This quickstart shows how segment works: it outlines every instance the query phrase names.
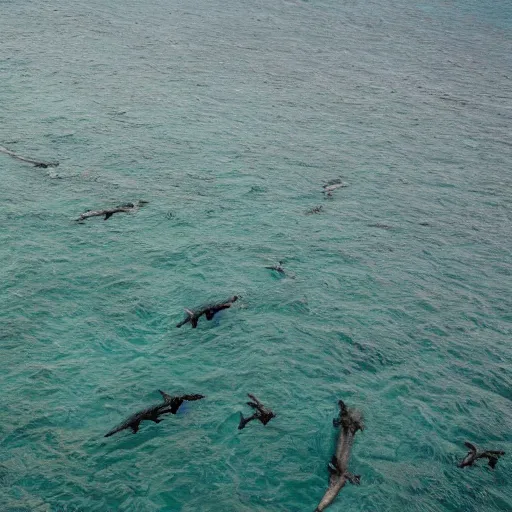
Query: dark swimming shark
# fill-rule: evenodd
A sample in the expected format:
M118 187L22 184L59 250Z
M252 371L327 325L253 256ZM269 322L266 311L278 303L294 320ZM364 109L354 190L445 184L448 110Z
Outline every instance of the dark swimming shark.
M205 315L207 320L212 320L215 314L220 311L226 309L230 308L231 306L239 297L235 295L230 298L226 301L218 303L210 303L206 305L201 306L193 310L189 309L185 309L186 314L187 314L186 318L177 324L176 327L179 328L186 324L190 322L192 326L192 328L196 328L198 323L199 318L203 315Z
M478 459L484 458L488 459L488 464L493 470L496 465L498 461L501 456L505 455L505 451L478 451L476 447L472 444L468 442L464 442L465 446L469 449L468 453L464 459L457 466L461 468L468 466L472 466Z
M319 213L323 210L323 206L322 205L311 208L311 209L306 211L305 214L308 215Z
M267 266L264 268L268 269L273 270L277 272L282 275L286 275L285 269L282 267L283 262L279 260L278 265Z
M247 402L247 406L248 405L257 411L251 416L246 418L245 419L242 413L240 413L240 422L238 428L240 430L245 428L246 424L254 420L259 420L265 426L270 420L276 416L272 411L264 406L253 394L247 394L252 401Z
M138 201L136 204L132 203L124 203L126 204L116 206L115 208L98 210L88 210L80 215L76 220L80 222L88 218L96 216L105 216L103 220L108 220L112 215L116 213L123 212L127 213L130 212L135 211L140 207L148 203L148 201Z
M354 475L348 472L348 464L355 435L358 430L364 430L363 420L361 414L355 410L348 409L342 400L338 401L340 409L339 417L333 420L333 426L337 428L341 427L337 442L336 451L332 458L328 468L330 475L328 489L314 512L321 512L327 508L332 503L347 481L353 484L360 484L360 475Z
M279 260L278 265L275 265L267 266L264 268L277 272L280 276L287 277L291 279L295 279L295 274L291 273L291 274L286 271L283 266L283 262Z
M32 164L36 167L42 168L55 167L59 166L59 162L44 162L35 160L21 156L10 150L0 145L0 152L8 155L17 160L27 163Z
M323 185L323 191L326 197L332 197L332 192L337 189L340 188L344 188L349 186L340 179L334 179Z
M172 396L160 390L159 391L165 402L154 405L135 413L129 417L123 422L108 432L104 437L109 437L116 433L129 428L135 434L139 429L140 423L143 421L151 421L158 423L163 420L158 417L165 414L176 414L178 410L184 401L194 401L204 398L204 396L199 394L176 396Z
M371 224L367 224L368 227L373 227L382 229L386 230L390 230L393 229L392 226L386 225L388 224L378 223L375 223Z

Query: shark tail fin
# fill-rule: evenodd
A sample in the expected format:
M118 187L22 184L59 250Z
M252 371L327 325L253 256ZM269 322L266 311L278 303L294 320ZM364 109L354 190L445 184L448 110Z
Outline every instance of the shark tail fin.
M109 437L122 430L119 426L117 426L112 429L106 434L105 433L104 437Z
M239 430L241 430L244 428L248 421L248 418L244 418L243 414L241 412L240 415L240 421L238 427Z
M185 307L186 318L177 324L176 327L179 328L181 327L192 320L193 316L193 312L190 310L186 308Z
M253 394L249 393L248 394L247 396L258 406L262 406L263 405Z
M466 444L465 445L471 453L475 453L477 452L477 448L471 443L466 441L464 444Z

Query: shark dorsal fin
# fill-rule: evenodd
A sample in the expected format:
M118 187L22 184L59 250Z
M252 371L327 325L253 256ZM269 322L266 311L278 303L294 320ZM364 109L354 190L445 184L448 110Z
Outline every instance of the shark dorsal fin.
M465 446L468 448L471 453L476 453L477 451L477 449L472 443L468 442L464 442Z
M160 394L161 394L163 398L166 403L170 403L173 399L175 397L173 397L165 392L161 390L158 390Z

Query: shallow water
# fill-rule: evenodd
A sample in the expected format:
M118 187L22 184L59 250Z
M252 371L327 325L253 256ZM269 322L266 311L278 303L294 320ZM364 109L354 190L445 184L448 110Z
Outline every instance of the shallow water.
M336 403L339 398L363 411L367 429L356 437L350 468L362 478L361 487L345 487L330 511L493 511L512 510L511 459L507 454L492 472L483 464L460 471L455 463L466 454L463 442L512 451L511 244L512 9L508 2L444 1L326 1L124 2L0 1L0 145L35 159L61 161L57 169L37 169L0 154L0 298L2 302L0 356L0 502L7 511L313 511L327 487L327 463L334 448ZM124 432L105 440L102 435L133 412L159 400L158 389L208 395L158 424L143 423L137 436ZM186 308L234 294L243 296L236 306L194 329L174 327ZM240 433L236 428L249 391L273 408L278 416L265 427L253 423ZM136 213L74 222L79 213L141 199L150 203ZM321 185L337 177L349 184L325 200ZM290 275L285 279L264 268L281 260ZM322 212L305 216L306 211L320 204Z

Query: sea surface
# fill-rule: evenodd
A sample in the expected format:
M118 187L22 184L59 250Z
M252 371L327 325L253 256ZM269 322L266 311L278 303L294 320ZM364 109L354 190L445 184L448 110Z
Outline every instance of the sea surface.
M512 511L512 3L508 0L199 0L192 2L169 0L0 0L0 145L31 159L61 162L57 168L40 169L0 153L0 511L5 512L264 512L312 512L328 486L327 464L334 450L337 431L332 426L339 398L364 413L366 429L357 434L349 468L361 477L361 486L346 486L329 511L477 512ZM104 434L130 414L160 400L158 388L172 394L202 393L206 399L188 403L158 424L144 422L136 436L127 430L106 439ZM242 299L210 322L200 319L197 329L175 327L187 308L236 294ZM465 441L508 452L492 472L483 461L462 471L455 465L466 455ZM246 393L253 393L278 414L266 427L256 422L238 431L239 413L249 414ZM136 212L75 222L81 212L141 200L150 202ZM324 198L323 185L338 178L349 185ZM286 277L265 268L280 261L287 272Z

